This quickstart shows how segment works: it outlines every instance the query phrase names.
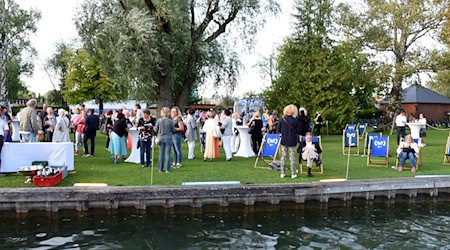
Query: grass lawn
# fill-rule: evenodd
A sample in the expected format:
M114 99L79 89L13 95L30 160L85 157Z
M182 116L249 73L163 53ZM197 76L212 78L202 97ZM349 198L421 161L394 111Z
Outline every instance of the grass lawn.
M284 179L279 178L280 172L253 168L255 158L245 158L237 157L228 162L224 162L225 154L221 148L221 158L211 162L203 162L202 154L197 144L194 160L187 160L187 144L183 142L183 152L184 160L182 169L175 169L168 173L159 173L157 169L158 148L155 149L155 164L153 185L179 185L183 182L202 181L239 181L244 184L262 184L318 181L324 179L345 178L346 171L347 157L342 154L342 135L325 136L322 138L324 170L324 175L316 174L311 178L307 178L304 174L296 179L291 179L289 175ZM112 163L109 158L109 154L105 149L106 136L98 134L96 141L96 156L87 158L75 155L75 174L69 174L67 178L61 182L58 186L71 186L75 183L87 183L91 182L100 183L116 186L122 185L133 186L150 185L151 168L141 168L139 164L126 163L118 165ZM428 130L426 141L427 146L422 150L422 161L423 165L416 174L408 171L398 172L390 167L395 165L396 135L390 136L390 150L389 167L366 167L366 156L350 156L350 164L349 179L395 178L404 177L412 177L416 175L425 175L450 174L450 166L443 166L443 156L449 131L434 131ZM32 187L33 185L24 183L26 177L13 175L0 178L0 187ZM265 166L262 162L259 166ZM364 151L361 146L360 152Z

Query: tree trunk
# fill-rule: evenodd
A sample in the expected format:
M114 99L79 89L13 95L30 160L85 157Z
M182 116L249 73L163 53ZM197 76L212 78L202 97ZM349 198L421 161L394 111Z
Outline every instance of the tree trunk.
M104 100L103 99L99 99L98 101L99 107L99 114L103 111L104 107Z
M160 75L159 83L158 98L158 103L157 114L158 118L160 114L160 110L164 107L166 107L171 108L173 104L173 93L171 79L170 75Z
M401 107L402 95L402 87L403 77L402 72L401 74L404 65L404 61L402 56L398 56L400 55L398 54L395 65L395 70L393 80L392 82L393 84L390 94L390 98L388 104L387 111L388 111L386 116L391 122L397 112Z
M191 49L188 61L189 69L187 74L183 82L182 87L183 85L182 91L178 94L176 102L176 104L180 109L183 113L184 111L187 103L190 95L191 95L194 85L197 79L196 76L197 76L198 52L195 43L194 41L191 45Z

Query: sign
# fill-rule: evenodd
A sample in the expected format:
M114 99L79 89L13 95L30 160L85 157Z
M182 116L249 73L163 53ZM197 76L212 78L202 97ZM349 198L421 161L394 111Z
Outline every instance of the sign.
M353 124L349 124L347 127L347 128L344 133L345 137L344 142L344 146L347 147L354 147L358 146L358 136L356 129L355 131L356 126Z
M266 134L265 136L265 140L263 144L263 149L261 153L261 156L266 157L275 157L281 140L280 134Z

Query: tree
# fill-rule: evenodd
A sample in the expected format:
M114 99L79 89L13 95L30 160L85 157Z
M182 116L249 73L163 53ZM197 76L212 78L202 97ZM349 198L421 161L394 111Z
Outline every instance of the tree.
M8 99L16 99L20 97L24 97L26 98L31 97L31 93L20 78L20 77L24 75L29 76L33 73L34 66L31 62L24 59L16 48L13 48L8 51L9 57L8 55L7 67Z
M29 35L37 30L36 25L41 16L39 11L33 10L26 10L20 9L18 5L12 0L1 0L0 5L0 101L3 102L9 103L8 99L11 98L8 93L9 88L11 87L14 92L13 96L17 94L16 90L23 90L24 85L20 82L18 74L25 73L29 73L32 68L26 62L24 65L20 57L23 51L27 51L33 54L34 50L30 44ZM13 85L8 87L8 80L11 80ZM11 70L11 76L8 76L8 70Z
M217 86L227 86L232 90L236 84L240 65L237 52L233 49L234 41L223 36L227 29L240 30L243 43L251 46L254 35L264 22L263 12L276 13L279 7L274 0L172 0L166 1L150 0L104 1L88 1L84 4L77 20L77 27L84 43L89 50L102 64L107 74L122 83L126 83L123 88L129 87L134 95L149 101L158 101L158 107L177 105L183 110L193 89L210 79Z
M121 100L128 94L120 90L115 82L106 76L100 64L85 51L81 50L77 51L66 51L66 55L63 59L67 64L67 72L64 84L63 94L66 101L70 104L80 104L86 101L94 99L99 105L99 110L103 110L103 103L109 101Z
M367 58L353 43L338 43L332 39L333 8L330 0L297 0L296 5L296 27L294 34L286 40L279 50L277 66L279 74L270 88L266 89L263 94L265 100L271 109L280 109L289 104L294 104L305 108L309 111L321 111L323 117L331 122L330 133L340 133L347 122L353 122L358 107L363 108L370 104L374 85L369 77L374 66L369 63Z
M420 42L424 41L424 38L435 36L443 28L445 23L448 22L450 7L450 1L446 0L390 0L386 1L374 0L365 0L365 6L358 11L354 10L349 4L339 4L340 14L339 19L347 37L364 46L365 48L375 52L377 56L384 55L382 59L385 65L390 66L390 69L388 82L391 86L388 101L389 101L388 110L393 114L400 108L402 89L402 84L411 77L418 73L431 70L431 57L432 53L431 49L420 46ZM393 60L386 60L386 57Z

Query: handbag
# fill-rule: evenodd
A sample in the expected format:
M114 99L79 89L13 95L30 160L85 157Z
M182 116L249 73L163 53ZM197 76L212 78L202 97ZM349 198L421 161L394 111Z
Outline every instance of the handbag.
M219 126L215 126L213 132L213 137L216 138L221 138L222 136L222 132L221 134L220 128Z
M108 131L106 123L103 123L100 128L100 133L105 134L103 135L108 135Z
M255 126L253 122L249 128L248 132L249 134L253 134Z

